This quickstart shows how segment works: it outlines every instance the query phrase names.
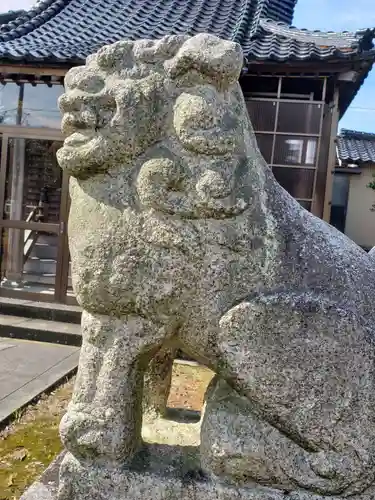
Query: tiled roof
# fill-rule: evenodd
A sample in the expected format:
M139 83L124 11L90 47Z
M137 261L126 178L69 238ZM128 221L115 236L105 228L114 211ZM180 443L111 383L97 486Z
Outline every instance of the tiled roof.
M373 39L375 36L375 29L362 30L358 32L330 32L312 31L301 29L268 19L260 19L257 35L252 40L248 49L250 55L252 59L268 61L273 60L281 62L285 61L296 60L300 61L346 59L361 54L372 53L375 60L375 53L373 43Z
M375 163L375 134L353 131L343 129L337 139L337 146L338 158L342 161L356 163L366 163L368 162Z
M121 39L158 38L166 34L209 32L225 38L241 43L248 60L269 60L284 61L294 59L302 61L313 59L347 58L370 49L375 30L366 30L356 33L328 33L299 30L290 26L296 0L40 0L33 8L8 24L0 26L0 59L10 61L35 61L73 64L84 60L86 56L104 45Z
M274 62L278 63L289 62L306 62L310 63L314 61L324 62L341 60L346 61L360 60L358 67L358 76L355 81L341 89L339 101L340 117L343 115L367 77L372 68L375 58L375 51L373 41L375 34L375 29L367 29L356 32L325 32L300 29L267 19L260 19L257 32L247 50L250 55L249 60L260 62Z
M18 10L16 11L9 11L5 13L0 14L0 26L4 24L6 24L20 17L26 13L26 11L24 10Z
M274 19L291 22L295 0L283 0L284 10L280 6L281 0L98 0L41 0L27 14L6 25L0 27L0 58L10 60L23 60L67 62L81 61L90 53L104 45L122 39L159 38L167 34L210 32L219 36L237 41L243 45L245 49L249 47L251 37L255 34L260 16L269 15Z
M263 17L271 19L275 21L281 21L289 25L290 25L293 19L294 10L297 0L274 0L268 3L266 9L262 13Z

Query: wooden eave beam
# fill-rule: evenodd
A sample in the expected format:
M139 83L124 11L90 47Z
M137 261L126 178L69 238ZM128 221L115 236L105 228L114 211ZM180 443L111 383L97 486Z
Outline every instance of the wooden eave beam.
M70 68L70 67L63 68L55 67L41 66L41 67L30 65L20 65L0 64L0 73L13 74L31 74L37 76L53 76L64 77Z
M294 75L329 76L340 73L356 70L363 70L370 61L357 59L355 60L319 61L300 62L298 61L275 62L259 61L250 61L247 66L248 70L248 74L264 74L287 75Z
M28 73L28 74L15 73L9 74L0 72L0 84L4 84L8 83L13 82L19 85L19 84L24 83L28 83L34 86L38 84L44 84L50 87L54 84L63 84L64 77L60 76L43 76Z

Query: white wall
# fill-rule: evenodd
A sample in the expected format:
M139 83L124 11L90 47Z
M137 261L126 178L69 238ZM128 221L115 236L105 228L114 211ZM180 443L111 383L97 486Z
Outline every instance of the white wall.
M375 172L375 165L362 167L362 173L358 175L354 174L350 176L350 182L346 221L345 230L345 234L353 240L359 245L367 247L371 247L375 246L375 212L371 211L372 204L375 204L375 191L367 187L368 183L374 180L373 175Z

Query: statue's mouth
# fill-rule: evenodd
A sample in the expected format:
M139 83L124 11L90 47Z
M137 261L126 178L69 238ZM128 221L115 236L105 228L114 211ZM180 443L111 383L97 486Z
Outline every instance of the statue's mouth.
M94 131L90 130L85 130L87 131L83 131L75 132L67 137L64 142L64 146L71 147L79 147L85 145L95 138L97 134Z
M68 112L63 115L61 127L63 134L67 137L75 133L76 132L85 134L87 131L91 132L95 130L97 123L97 115L93 110L89 109L85 109L79 113L72 112Z

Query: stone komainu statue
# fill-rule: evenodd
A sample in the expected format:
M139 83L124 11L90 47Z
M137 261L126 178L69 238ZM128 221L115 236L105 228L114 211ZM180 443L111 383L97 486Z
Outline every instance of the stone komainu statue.
M164 344L178 345L214 370L218 376L209 389L201 434L201 458L204 474L237 484L257 483L285 490L302 489L328 495L351 496L366 489L375 479L374 371L375 265L372 259L344 236L306 211L278 185L259 152L238 81L243 59L239 45L203 34L194 37L170 36L157 41L120 42L104 48L88 59L86 66L72 69L66 77L67 93L60 98L66 142L58 154L59 164L72 176L69 233L75 294L84 311L82 323L83 343L75 391L60 430L64 444L76 458L129 462L139 448L142 416L142 379L149 361Z

